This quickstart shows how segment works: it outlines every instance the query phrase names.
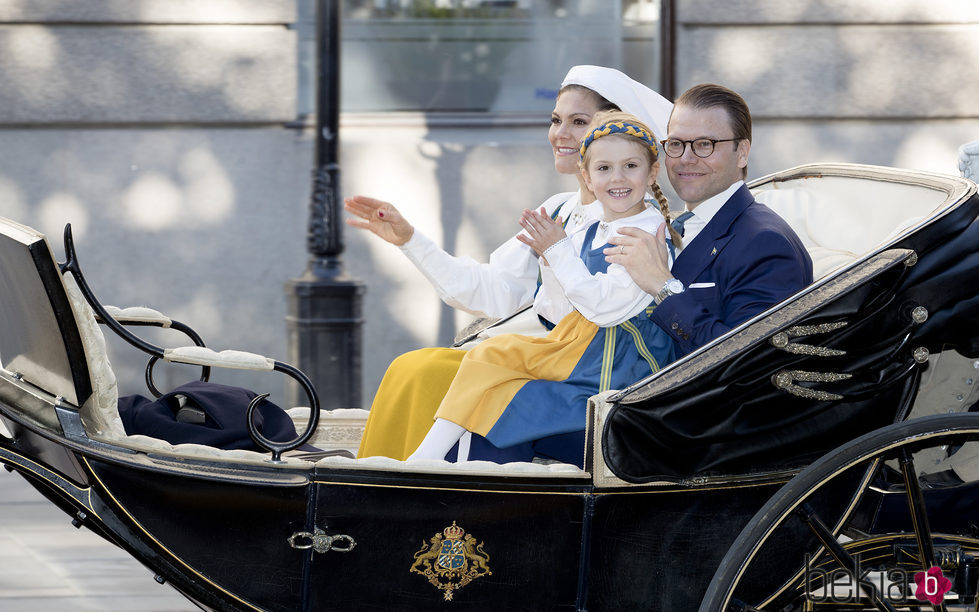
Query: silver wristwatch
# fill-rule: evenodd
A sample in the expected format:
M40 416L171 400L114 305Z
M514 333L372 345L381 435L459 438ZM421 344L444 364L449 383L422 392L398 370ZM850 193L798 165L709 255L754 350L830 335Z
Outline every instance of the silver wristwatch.
M659 291L655 297L657 304L661 303L663 300L672 295L678 294L684 291L684 286L682 282L674 278L672 278L664 284L663 288Z

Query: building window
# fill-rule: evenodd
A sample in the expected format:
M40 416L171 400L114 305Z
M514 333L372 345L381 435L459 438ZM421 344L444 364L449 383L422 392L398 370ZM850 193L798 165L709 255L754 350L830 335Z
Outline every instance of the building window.
M569 67L576 64L596 64L619 68L645 84L659 87L660 0L343 0L343 28L341 109L346 112L385 112L389 111L514 114L550 112L559 82Z

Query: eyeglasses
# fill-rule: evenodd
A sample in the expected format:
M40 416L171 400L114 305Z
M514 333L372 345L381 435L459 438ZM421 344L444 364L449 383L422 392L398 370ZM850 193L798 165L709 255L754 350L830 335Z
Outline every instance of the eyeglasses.
M712 155L715 149L716 143L726 142L743 140L739 138L723 139L718 140L703 138L692 140L668 139L660 141L667 156L674 158L682 157L688 144L691 146L691 150L697 157L706 158Z

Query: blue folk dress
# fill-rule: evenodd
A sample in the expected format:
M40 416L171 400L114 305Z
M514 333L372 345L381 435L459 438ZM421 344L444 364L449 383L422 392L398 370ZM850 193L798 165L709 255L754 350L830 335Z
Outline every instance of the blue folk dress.
M588 398L602 391L625 387L653 373L675 358L672 339L648 318L652 304L645 311L618 325L600 328L575 311L567 315L544 338L510 334L488 338L467 353L436 415L460 425L474 434L469 456L469 460L527 461L538 455L582 466ZM609 268L602 250L609 245L589 249L599 225L597 221L588 228L580 255L591 275L604 272ZM446 458L454 460L454 449Z

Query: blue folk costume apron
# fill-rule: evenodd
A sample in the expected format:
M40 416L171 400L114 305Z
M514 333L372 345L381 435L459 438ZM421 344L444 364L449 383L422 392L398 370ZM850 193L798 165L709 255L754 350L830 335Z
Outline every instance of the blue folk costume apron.
M588 398L602 391L623 388L653 373L674 358L673 340L648 318L647 310L619 325L603 328L587 320L577 311L570 312L544 338L510 334L491 337L468 351L435 416L460 425L473 433L469 459L501 462L528 461L538 455L582 466ZM605 272L608 267L603 251L609 244L590 250L599 223L595 222L586 232L580 256L591 274ZM455 460L455 448L445 458Z

